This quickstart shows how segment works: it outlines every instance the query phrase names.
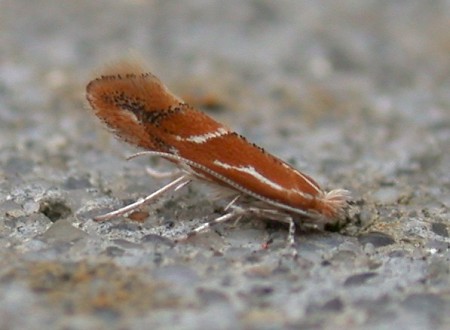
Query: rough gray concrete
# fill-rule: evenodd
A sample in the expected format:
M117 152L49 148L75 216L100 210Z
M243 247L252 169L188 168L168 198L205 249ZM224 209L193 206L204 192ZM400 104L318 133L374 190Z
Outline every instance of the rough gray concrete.
M24 1L2 0L0 8L0 329L58 328L63 329L278 329L450 329L449 218L450 192L450 5L449 1L200 1ZM92 222L92 216L136 200L165 184L144 174L149 159L124 160L136 150L111 138L86 108L83 91L95 68L127 55L131 49L139 53L172 90L254 141L314 177L327 188L348 188L353 194L348 226L337 231L305 229L297 233L298 258L293 258L284 250L286 227L257 219L246 219L237 224L224 224L187 242L175 244L169 239L219 215L221 203L209 200L209 192L197 183L144 209L150 215L144 222L122 218L104 223Z

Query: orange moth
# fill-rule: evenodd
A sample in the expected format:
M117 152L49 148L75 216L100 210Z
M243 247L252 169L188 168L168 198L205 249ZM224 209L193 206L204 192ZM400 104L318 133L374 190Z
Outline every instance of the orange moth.
M249 214L289 224L288 242L294 243L295 223L304 221L329 222L343 218L349 192L342 189L338 189L325 192L312 178L289 165L203 113L195 109L170 92L162 82L152 74L145 71L141 65L131 61L124 61L108 67L99 78L93 80L87 85L86 92L87 99L95 114L118 138L146 150L133 156L148 155L161 157L175 164L179 169L177 178L147 197L123 208L98 217L97 220L105 220L124 214L152 201L166 192L177 190L194 180L201 180L223 188L230 202L225 209L225 214L195 229L191 234L205 230L212 224L238 218Z

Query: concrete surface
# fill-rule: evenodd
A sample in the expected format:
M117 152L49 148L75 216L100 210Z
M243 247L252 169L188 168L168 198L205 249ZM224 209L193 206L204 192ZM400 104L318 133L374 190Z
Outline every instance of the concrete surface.
M450 329L449 218L450 192L450 1L293 1L83 1L2 1L0 5L0 329L11 329L341 329ZM315 178L325 187L351 189L353 198L346 227L335 230L303 229L297 233L298 259L284 252L287 227L258 219L246 219L236 224L224 224L187 242L175 244L171 239L221 214L222 201L212 201L206 188L195 184L144 209L144 220L119 219L104 223L93 222L91 217L135 200L165 184L144 174L149 159L124 160L136 150L111 138L85 106L84 88L97 67L128 55L130 50L140 53L152 69L173 91Z

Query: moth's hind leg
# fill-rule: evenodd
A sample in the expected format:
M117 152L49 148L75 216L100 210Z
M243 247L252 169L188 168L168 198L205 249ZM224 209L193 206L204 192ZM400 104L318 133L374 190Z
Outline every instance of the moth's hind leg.
M143 206L152 202L159 197L165 193L178 190L191 182L191 179L189 175L182 175L156 191L146 197L126 206L116 210L94 218L95 221L105 221L124 214L137 209Z
M159 171L154 169L150 167L146 167L146 173L153 178L157 179L172 178L180 175L181 173L182 175L182 171L178 169L176 169L172 171Z

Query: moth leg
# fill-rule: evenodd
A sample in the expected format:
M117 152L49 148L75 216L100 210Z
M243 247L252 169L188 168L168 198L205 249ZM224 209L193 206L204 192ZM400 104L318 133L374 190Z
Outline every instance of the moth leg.
M157 179L171 178L179 175L183 172L179 170L167 171L159 171L154 169L150 167L146 167L146 170L147 174L156 179Z
M295 234L296 230L295 223L292 217L290 216L286 216L286 217L275 220L281 222L286 223L289 225L289 229L287 238L287 242L289 247L294 247L295 245Z
M188 233L183 237L182 238L177 240L178 241L182 240L187 239L198 234L199 233L209 230L209 229L217 224L225 222L234 219L239 220L246 212L247 214L246 210L238 207L233 207L232 211L214 219L214 220L205 223L199 226Z
M287 254L293 257L293 258L297 258L298 256L298 252L296 248L295 241L295 225L294 221L291 217L287 217L284 219L288 222L289 226L289 230L287 240L286 250Z
M242 196L238 195L236 196L225 206L224 210L226 211L231 208L235 206L233 205L237 202L236 201Z
M288 224L289 227L287 239L287 247L291 248L295 248L295 236L296 228L294 220L291 216L273 209L265 209L252 207L247 210L259 217L268 219L269 220L275 221Z
M298 252L295 245L295 233L296 229L294 221L292 217L290 216L286 216L284 220L285 221L289 224L289 230L287 239L288 243L286 247L287 251L292 257L297 258L298 254Z
M142 206L150 203L165 193L171 191L176 191L180 189L192 181L188 175L183 175L174 180L151 194L146 197L126 206L111 212L98 216L93 219L96 221L105 221L124 214L128 212L139 208Z

